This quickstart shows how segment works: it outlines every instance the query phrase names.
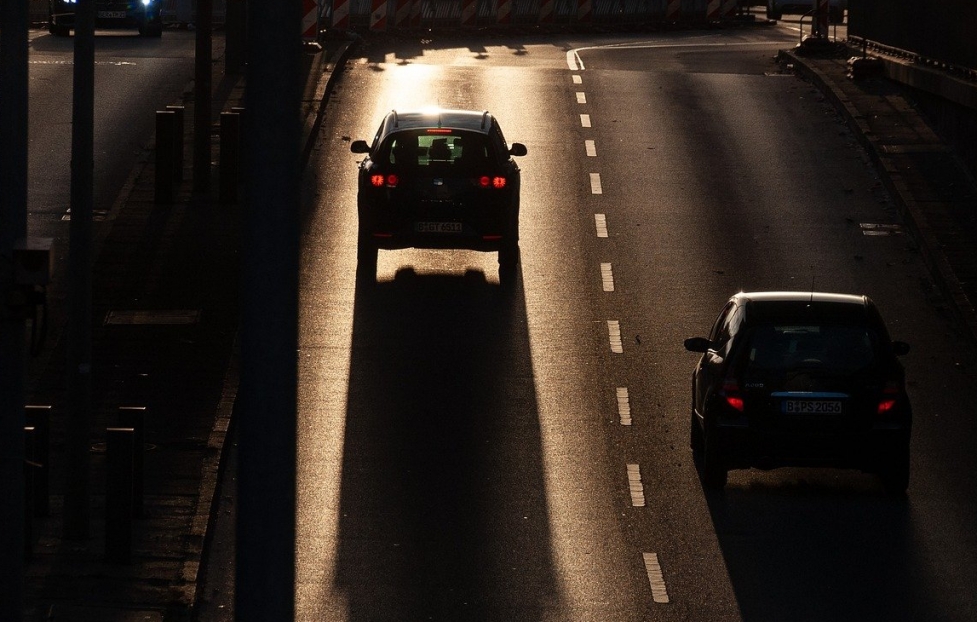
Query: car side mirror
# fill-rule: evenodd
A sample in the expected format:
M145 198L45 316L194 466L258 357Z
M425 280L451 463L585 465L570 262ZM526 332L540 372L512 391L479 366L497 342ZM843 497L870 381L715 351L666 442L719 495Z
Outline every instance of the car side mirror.
M908 354L910 350L910 346L908 343L900 341L892 341L892 351L894 355L898 356L902 356Z
M369 153L370 149L368 143L364 140L356 140L351 143L350 148L350 152L360 154Z
M684 340L684 346L686 350L693 352L706 353L712 346L710 339L699 337L695 337Z
M525 145L521 143L513 143L510 148L509 153L510 155L519 157L527 155L528 151Z

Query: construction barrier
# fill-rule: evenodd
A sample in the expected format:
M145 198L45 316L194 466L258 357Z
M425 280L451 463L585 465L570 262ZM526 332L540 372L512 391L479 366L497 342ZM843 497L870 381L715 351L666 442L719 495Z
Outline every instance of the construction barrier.
M303 4L302 31L302 38L306 40L314 40L318 38L319 25L318 21L319 15L319 8L316 0L302 0Z

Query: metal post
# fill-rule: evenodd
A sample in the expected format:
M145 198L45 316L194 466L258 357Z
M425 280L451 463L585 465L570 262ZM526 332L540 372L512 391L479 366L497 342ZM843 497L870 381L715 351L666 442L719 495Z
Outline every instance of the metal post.
M185 107L181 105L167 105L165 110L174 113L173 145L173 157L174 179L178 182L183 181L184 177L184 153L185 117Z
M156 111L155 179L155 204L172 204L174 200L175 171L174 160L175 129L176 113L172 111Z
M34 461L39 464L34 470L35 474L34 485L34 506L33 511L36 516L45 517L50 515L50 421L51 405L26 405L25 410L25 424L34 428L35 440L35 446Z
M0 606L0 620L18 622L23 618L24 578L24 433L24 409L27 359L26 324L23 317L9 317L0 305L0 500ZM28 139L28 54L29 6L27 2L0 2L0 154L0 257L10 258L16 242L27 235ZM13 292L13 269L0 269L0 296L5 297Z
M248 3L249 61L247 65L245 131L248 149L245 162L243 245L249 251L243 254L242 277L242 337L240 451L235 613L240 622L294 619L296 444L299 238L301 125L300 117L303 83L301 72L301 3L254 0Z
M237 202L238 196L238 187L240 183L240 116L233 112L222 112L220 116L220 146L219 163L220 203L229 204Z
M131 559L133 520L132 521L133 501L133 474L134 432L132 428L106 428L106 482L105 551L107 561L119 563L129 563Z
M206 193L210 190L211 168L212 69L212 0L198 0L197 5L195 49L194 112L193 149L193 191L199 193Z
M134 436L133 440L132 493L133 500L132 507L134 517L139 518L144 517L144 490L145 426L145 418L146 408L141 406L125 406L118 409L118 422L120 428L132 428Z

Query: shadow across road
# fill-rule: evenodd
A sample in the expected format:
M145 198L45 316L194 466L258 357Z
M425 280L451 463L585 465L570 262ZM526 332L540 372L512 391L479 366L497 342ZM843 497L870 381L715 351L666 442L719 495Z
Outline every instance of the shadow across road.
M340 499L339 550L335 575L338 588L346 595L349 621L404 620L539 620L559 599L552 558L537 406L522 291L505 295L479 271L459 275L420 275L402 268L394 280L356 289Z

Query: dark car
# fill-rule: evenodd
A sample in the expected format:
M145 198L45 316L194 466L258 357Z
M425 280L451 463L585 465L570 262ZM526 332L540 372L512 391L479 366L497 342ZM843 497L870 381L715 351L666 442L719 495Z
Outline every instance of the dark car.
M768 19L775 20L781 20L784 13L801 14L813 13L815 9L814 0L766 0L767 7L766 11ZM836 24L841 24L844 20L844 15L847 8L847 0L829 0L828 11L829 22Z
M358 276L375 280L378 249L390 250L408 248L465 249L498 253L500 283L507 287L516 278L519 255L519 210L520 170L511 156L526 155L527 148L519 143L507 145L496 118L486 111L427 109L407 111L392 111L385 116L371 144L359 139L351 143L351 152L367 154L359 166L358 187Z
M95 28L124 28L137 29L140 35L150 37L161 37L163 29L161 10L163 0L95 0ZM75 25L76 0L49 0L49 14L48 31L55 36L68 36Z
M904 494L909 482L912 411L905 387L904 369L896 357L909 352L907 343L891 340L878 308L865 296L803 292L738 293L726 303L707 338L698 337L684 341L686 350L703 353L693 373L690 445L705 488L724 488L728 470L793 466L849 468L878 474L887 492Z

